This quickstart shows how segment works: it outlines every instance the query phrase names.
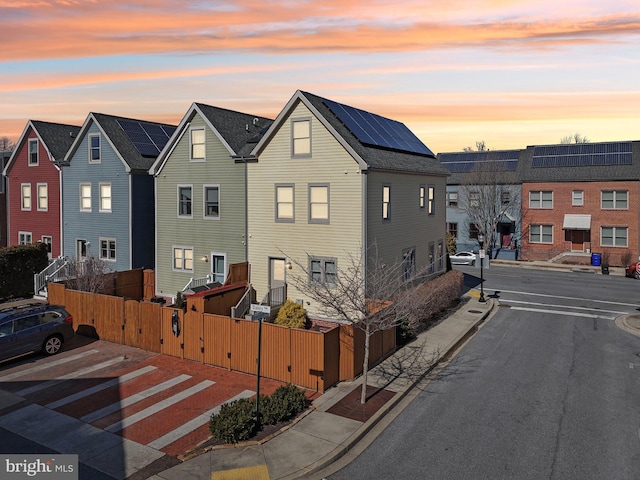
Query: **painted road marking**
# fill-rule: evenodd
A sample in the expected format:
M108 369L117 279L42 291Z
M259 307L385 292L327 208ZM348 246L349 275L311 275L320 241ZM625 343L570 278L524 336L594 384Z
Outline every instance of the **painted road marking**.
M528 296L536 296L568 300L572 300L583 301L587 300L594 303L601 303L613 305L628 306L632 307L637 308L637 303L625 303L609 301L591 299L587 299L578 297L558 296L556 295L535 293L518 291L514 291L498 289L490 289L495 290L501 293L510 293L523 295ZM486 286L484 290L487 290Z
M56 385L62 383L66 380L73 379L92 372L103 369L124 360L124 357L116 357L116 358L79 370L73 372L62 376L57 379L46 381L40 383L16 392L17 395L22 396L37 392Z
M543 303L529 302L514 300L509 299L504 301L508 304L515 303L536 306L544 306L549 307L562 308L574 310L580 310L595 311L605 313L612 313L620 315L622 314L626 314L627 312L609 310L605 310L586 307L563 305L549 304Z
M157 369L155 366L148 366L135 370L127 374L112 379L106 382L84 390L50 403L45 406L48 408L54 409L67 404L86 397L111 387L123 384L138 377L139 376Z
M210 480L241 480L245 479L260 480L270 480L267 465L257 465L259 466L247 467L237 469L214 472L211 473Z
M217 414L220 410L222 405L228 403L244 398L250 398L256 393L250 390L246 390L232 398L210 410L187 422L181 426L171 431L151 442L147 444L147 446L160 450L193 431L208 423L213 414ZM245 477L248 478L255 478L253 477Z
M172 387L191 378L191 376L189 375L184 374L169 380L138 393L122 399L119 401L81 417L80 420L89 423L115 412L116 412L127 406L131 405Z
M56 359L56 360L35 366L31 368L27 369L0 377L0 382L4 382L18 378L59 365L77 360L91 354L98 353L98 350L88 350L88 351L66 357Z
M120 431L173 405L215 384L215 382L210 380L204 380L198 384L159 402L134 414L124 418L110 425L103 430L114 433Z
M545 313L568 316L573 316L598 319L614 320L616 317L610 317L584 313L553 310L541 309L522 307L511 307L511 310L528 311L530 312Z

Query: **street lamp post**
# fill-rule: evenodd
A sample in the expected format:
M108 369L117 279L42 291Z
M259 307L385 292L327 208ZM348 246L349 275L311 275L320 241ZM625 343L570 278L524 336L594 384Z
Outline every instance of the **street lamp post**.
M478 236L479 252L480 261L481 285L480 293L479 302L483 303L487 302L484 296L483 283L484 282L483 275L483 267L485 252L483 248L485 237L481 232Z

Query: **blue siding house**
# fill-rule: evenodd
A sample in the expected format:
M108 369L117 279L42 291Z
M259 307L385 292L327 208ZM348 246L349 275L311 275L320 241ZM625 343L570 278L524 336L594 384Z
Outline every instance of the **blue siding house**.
M153 177L149 175L149 169L175 130L175 126L90 112L64 161L62 188L64 201L62 209L64 248L63 255L68 258L82 260L90 256L106 261L117 271L139 268L153 268L155 259L154 192Z

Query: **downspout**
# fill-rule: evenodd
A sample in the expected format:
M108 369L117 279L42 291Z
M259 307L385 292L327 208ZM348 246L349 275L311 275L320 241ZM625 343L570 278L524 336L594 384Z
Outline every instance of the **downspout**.
M367 275L368 261L367 257L368 237L368 191L367 170L359 170L362 177L361 187L362 189L362 244L362 256L364 271L364 275L365 293L367 288Z

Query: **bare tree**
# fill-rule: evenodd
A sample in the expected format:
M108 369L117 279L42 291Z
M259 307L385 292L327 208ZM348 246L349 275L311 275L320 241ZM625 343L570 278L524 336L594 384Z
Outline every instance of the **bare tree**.
M574 133L576 134L564 136L560 141L561 144L570 144L574 143L576 144L585 143L589 143L590 141L587 137L582 135L578 133Z
M0 136L0 151L12 151L15 146L15 142L11 140L7 137L6 136L2 136L1 138Z
M74 290L100 294L112 291L114 283L114 279L113 270L108 263L94 256L88 256L84 261L80 260L72 260L67 265L67 274L68 280L65 282L68 288Z
M468 147L468 146L463 149L463 151L467 152L480 151L489 151L489 149L484 140L480 140L475 142L476 146L476 148L474 151L473 147Z
M489 247L494 245L494 238L498 224L506 216L519 225L521 206L521 189L509 176L507 171L495 162L488 161L480 163L470 172L465 177L464 182L460 184L459 208L466 213L469 224L475 225L479 232L485 236L485 244Z
M307 265L300 261L293 260L301 273L292 275L290 282L297 289L318 303L320 310L319 314L342 323L352 325L362 330L365 335L361 403L366 403L366 392L369 367L370 339L377 332L393 328L403 323L409 323L417 319L410 300L413 290L413 283L424 277L420 274L413 276L411 281L406 281L407 265L399 261L391 265L382 263L376 245L368 249L368 259L365 254L355 255L348 255L347 259L331 279L323 282L315 281Z

